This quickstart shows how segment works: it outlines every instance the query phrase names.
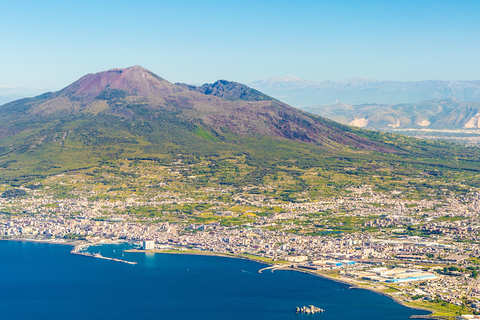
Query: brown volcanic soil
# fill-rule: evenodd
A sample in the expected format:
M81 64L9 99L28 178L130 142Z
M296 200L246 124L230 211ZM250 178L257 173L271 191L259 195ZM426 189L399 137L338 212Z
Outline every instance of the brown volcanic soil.
M348 127L294 108L282 103L244 85L223 80L211 85L199 87L172 84L142 67L135 66L130 68L110 70L87 75L60 91L49 95L45 98L28 100L24 103L16 102L3 106L0 111L4 113L20 105L25 111L21 116L45 116L61 118L63 115L85 113L94 115L100 113L110 114L130 120L136 117L150 121L169 121L157 116L166 110L187 123L203 127L207 131L214 133L219 137L232 136L266 136L276 139L284 139L318 145L326 148L339 150L345 148L394 153L401 151L393 145L388 145L380 141L369 140L356 134ZM109 89L119 96L110 96L103 94Z
M113 69L93 74L86 75L67 87L60 91L60 95L78 99L83 102L90 102L96 98L107 86L114 89L124 90L133 95L144 96L160 96L185 90L169 82L147 70L139 66L135 66L130 68L118 69Z
M222 99L190 92L183 92L178 96L190 96L189 101L194 101L191 108L182 109L183 116L192 119L199 119L219 135L227 130L240 136L261 135L317 144L328 148L341 149L345 147L356 148L364 150L384 152L399 152L390 146L386 146L382 143L373 142L350 132L345 131L346 127L329 120L309 114L277 101L235 101L227 103Z

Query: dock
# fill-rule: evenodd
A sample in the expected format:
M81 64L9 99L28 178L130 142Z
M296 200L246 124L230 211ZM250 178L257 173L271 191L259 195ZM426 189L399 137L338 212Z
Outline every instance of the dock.
M273 266L266 267L259 270L258 273L261 273L266 270L271 270L272 274L274 270L284 270L289 269L292 267L289 265L271 265Z
M97 258L107 260L124 263L134 265L138 264L137 262L133 261L129 261L116 258L105 257L98 253L92 254L93 253L84 252L80 251L85 247L89 247L80 245L79 246L75 246L70 253L73 254L89 257Z

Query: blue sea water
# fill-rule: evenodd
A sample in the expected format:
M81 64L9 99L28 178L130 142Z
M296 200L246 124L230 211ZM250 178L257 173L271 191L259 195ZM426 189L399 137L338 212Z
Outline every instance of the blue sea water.
M293 271L257 272L265 265L245 260L217 257L165 254L123 253L124 245L116 246L111 245L91 248L90 252L99 252L103 255L139 262L134 265L69 254L71 246L27 242L0 241L0 320L15 319L177 319L199 320L210 319L253 320L257 319L300 320L357 319L404 320L415 314L427 314L427 312L406 308L388 298L366 290L352 289L345 285L315 276ZM325 313L312 315L294 314L295 307L310 304L326 309Z

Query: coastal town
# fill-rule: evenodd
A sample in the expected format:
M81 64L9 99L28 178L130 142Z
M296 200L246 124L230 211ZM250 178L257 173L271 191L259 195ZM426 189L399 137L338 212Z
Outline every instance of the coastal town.
M218 197L211 200L201 200L165 192L146 197L132 194L122 201L98 198L95 191L72 193L76 196L59 198L47 188L18 187L13 189L4 187L3 195L0 199L0 238L6 239L46 241L53 243L71 243L84 246L102 243L134 242L142 246L141 251L224 255L250 259L270 264L276 269L296 270L319 275L385 294L402 303L419 308L462 314L467 310L473 314L480 311L480 286L477 282L480 257L478 208L480 204L480 193L474 192L435 199L412 200L396 197L394 193L377 193L367 186L351 188L347 196L297 203L266 199L259 195L246 192L235 194L224 188L220 190L209 189L208 192L219 194L232 193L227 202ZM201 204L201 209L186 215L181 212L166 219L159 219L158 215L133 215L129 212L146 208L161 208L180 204L185 205Z
M349 1L26 1L0 1L2 36L0 84L0 320L62 319L115 320L396 320L419 319L442 320L480 320L480 0L451 1Z

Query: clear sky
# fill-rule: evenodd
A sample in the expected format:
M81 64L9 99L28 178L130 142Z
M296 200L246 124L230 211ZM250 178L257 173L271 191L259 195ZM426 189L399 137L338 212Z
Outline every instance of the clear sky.
M383 80L480 80L480 0L465 1L425 0L344 1L340 0L321 1L244 0L240 1L178 0L166 1L80 0L44 1L0 0L0 86L15 86L58 90L84 75L117 67L140 65L172 82L209 83L219 79L248 83L265 77L293 75L315 81L344 79L358 76Z

